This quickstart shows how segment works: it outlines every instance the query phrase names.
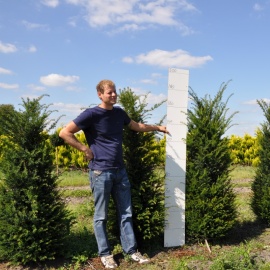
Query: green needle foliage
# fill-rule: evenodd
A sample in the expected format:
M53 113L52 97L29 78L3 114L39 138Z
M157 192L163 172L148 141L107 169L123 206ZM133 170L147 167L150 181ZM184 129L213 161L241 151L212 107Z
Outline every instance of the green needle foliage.
M186 235L188 240L218 239L224 236L234 226L236 218L235 197L229 175L229 168L231 164L231 160L228 142L230 141L224 134L230 126L231 121L234 114L227 118L226 114L228 110L227 105L229 98L224 102L222 102L223 94L227 85L224 83L213 100L208 95L200 99L191 88L189 94L193 103L187 114L188 120L187 149L186 197Z
M262 124L261 129L260 136L258 136L258 142L260 146L258 152L260 162L259 163L256 171L255 178L252 184L252 188L253 194L251 205L254 212L260 220L270 225L270 168L269 164L270 156L270 105L266 101L262 100L257 101L263 112L266 119L266 121Z
M16 112L13 105L9 104L0 104L0 118L4 118L8 115L12 115ZM2 135L6 135L4 133L4 131L0 125L0 136Z
M22 110L7 114L0 118L0 123L3 134L7 135L5 142L5 150L2 154L0 165L0 170L3 174L3 178L0 182L0 258L16 264L27 264L33 262L38 262L54 259L56 255L63 255L64 242L69 233L69 231L72 220L63 202L57 189L57 177L53 174L54 168L53 163L52 144L47 141L49 137L48 132L54 128L57 122L48 118L52 112L48 110L48 106L39 104L42 97L31 100L23 100Z

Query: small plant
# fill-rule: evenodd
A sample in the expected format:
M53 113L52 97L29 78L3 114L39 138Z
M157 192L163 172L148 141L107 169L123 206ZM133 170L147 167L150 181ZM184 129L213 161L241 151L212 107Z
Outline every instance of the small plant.
M188 266L188 262L186 261L181 259L179 262L179 260L175 260L169 264L169 268L167 269L182 270L191 270L192 268Z
M251 252L250 248L248 244L242 244L238 247L236 247L230 251L224 253L216 259L212 265L211 264L210 270L223 270L227 269L234 270L252 270L259 269L255 259L255 256L252 255Z
M82 268L80 267L87 262L88 258L88 256L82 255L77 255L79 256L75 256L72 258L73 266L73 270L77 270Z

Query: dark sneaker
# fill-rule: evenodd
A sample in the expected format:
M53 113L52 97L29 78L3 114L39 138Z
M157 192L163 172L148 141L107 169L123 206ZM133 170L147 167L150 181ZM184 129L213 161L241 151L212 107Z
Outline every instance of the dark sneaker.
M131 259L141 264L145 264L150 262L149 258L148 258L144 256L139 252L136 252L131 255Z
M101 261L103 264L105 268L110 269L114 269L118 267L118 266L115 261L113 257L113 255L107 255L109 256L105 256L101 257Z

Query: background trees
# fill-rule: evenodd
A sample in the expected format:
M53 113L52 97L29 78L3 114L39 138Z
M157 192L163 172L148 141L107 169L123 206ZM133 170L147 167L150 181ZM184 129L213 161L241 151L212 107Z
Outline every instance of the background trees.
M39 104L42 97L31 100L24 100L22 105L23 109L17 112L10 110L5 116L0 118L0 124L2 132L6 135L5 147L0 160L0 171L4 174L0 182L0 258L8 260L14 263L26 264L30 262L38 262L53 259L64 251L64 242L69 233L69 229L72 220L65 206L57 189L57 178L54 173L52 144L48 142L49 137L48 132L54 128L57 122L48 118L52 112L48 110L49 106Z
M254 166L254 167L258 166L259 162L258 152L259 148L258 138L259 138L261 133L259 129L258 131L257 129L256 136L252 136L246 133L243 137L235 135L231 135L229 139L229 144L230 154L232 159L232 163L235 164L245 165L250 166Z
M227 137L229 144L229 150L232 161L232 165L237 165L250 166L257 167L259 163L259 159L258 152L260 146L258 142L262 132L258 129L255 136L252 136L246 133L244 136L232 135L229 137ZM55 151L55 157L54 164L60 168L65 169L73 169L88 170L88 162L84 159L84 155L79 151L69 146L70 145L60 143L60 144L55 145L55 149L52 150ZM164 165L165 159L162 161L162 158L165 154L165 139L158 138L154 143L159 144L159 150L160 154L155 157L158 158L158 162L163 162ZM86 141L83 133L74 134L81 142L86 143ZM1 158L1 150L3 146L4 148L3 142L5 135L0 135L0 160ZM58 134L61 128L59 128L56 133ZM49 137L54 137L54 134Z

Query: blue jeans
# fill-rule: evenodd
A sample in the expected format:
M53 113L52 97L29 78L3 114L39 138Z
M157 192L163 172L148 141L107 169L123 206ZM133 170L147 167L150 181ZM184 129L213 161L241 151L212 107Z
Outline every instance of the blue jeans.
M131 196L130 183L127 175L126 168L120 169L111 169L103 171L91 170L90 173L90 184L94 198L95 209L94 218L94 230L97 243L99 256L106 256L111 254L110 244L109 244L106 227L108 215L108 208L111 194L116 206L118 217L118 222L120 229L120 238L123 251L129 255L137 251L137 245L133 229L132 215Z

